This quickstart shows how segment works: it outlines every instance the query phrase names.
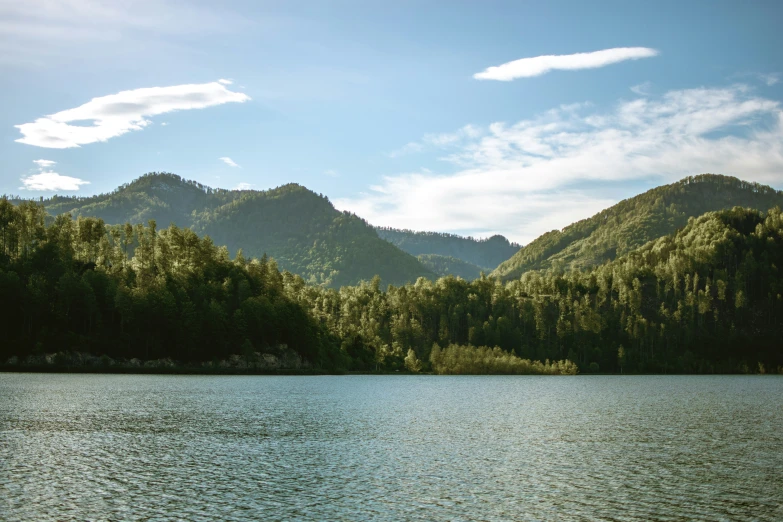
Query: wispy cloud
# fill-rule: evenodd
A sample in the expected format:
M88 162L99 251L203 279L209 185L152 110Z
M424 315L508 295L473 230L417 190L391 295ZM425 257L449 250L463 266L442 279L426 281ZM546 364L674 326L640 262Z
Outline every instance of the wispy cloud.
M643 47L626 47L622 48L615 48L592 52L566 55L546 55L515 60L498 66L493 66L473 75L474 79L485 80L510 81L519 78L540 76L554 70L573 70L598 68L624 61L652 57L659 54L657 50Z
M480 137L484 132L476 126L468 124L454 132L448 133L426 134L422 141L430 145L443 146L456 145L467 139Z
M43 160L32 160L38 167L39 172L25 177L21 178L23 185L20 190L45 191L56 191L60 190L67 191L78 191L81 185L89 184L89 182L81 179L62 175L52 171L44 170L53 166L57 162L41 159Z
M336 170L332 169L327 169L329 170L324 171L324 173L326 176L333 177L337 177L340 175L339 174Z
M630 90L634 93L640 96L648 96L651 92L652 87L651 82L647 81L630 87Z
M51 160L40 159L38 160L33 160L33 164L34 163L40 168L48 168L56 164L56 162Z
M403 156L416 153L422 151L424 147L420 144L415 142L410 142L403 146L388 153L387 156L394 159Z
M222 161L226 164L231 167L239 168L240 166L236 163L229 157L221 157L218 159Z
M233 83L233 81L229 79L219 79L218 82L224 85L232 85Z
M442 133L431 133L425 134L420 142L410 142L402 147L387 154L390 158L396 158L402 156L421 152L431 146L444 148L451 147L456 147L463 143L466 139L471 139L480 137L484 131L476 126L468 124L454 132Z
M235 188L235 190L251 190L253 186L253 184L245 182L240 182Z
M156 33L201 33L211 31L226 31L247 26L248 21L226 9L213 9L188 3L166 0L136 0L130 3L107 0L28 0L21 2L0 0L0 18L9 24L0 24L0 34L24 36L28 38L85 39L118 39L120 31L132 30Z
M765 74L760 74L759 77L768 86L772 86L778 83L781 77L780 73L769 73Z
M190 84L165 87L142 88L96 98L83 105L40 118L30 123L15 125L23 135L17 142L45 148L70 148L97 142L102 142L134 130L141 130L152 122L146 118L179 110L200 109L232 102L244 102L251 99L245 94L230 91L220 82L201 84ZM85 121L92 122L92 125L74 125L70 123Z
M510 125L502 122L478 128L477 137L467 138L457 147L444 146L445 159L457 168L448 174L404 173L386 178L363 194L335 201L338 208L352 210L374 224L416 229L466 232L481 236L500 232L519 242L527 242L548 230L560 228L638 192L640 187L673 181L686 176L706 172L721 173L778 185L783 179L783 113L779 102L757 96L746 86L738 85L725 88L670 91L661 96L620 102L610 110L599 112L587 105L562 107Z

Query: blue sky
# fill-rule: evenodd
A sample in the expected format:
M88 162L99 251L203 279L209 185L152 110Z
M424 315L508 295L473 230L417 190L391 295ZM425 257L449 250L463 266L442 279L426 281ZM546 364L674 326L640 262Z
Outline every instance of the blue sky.
M375 224L485 236L498 232L523 243L651 187L703 172L725 173L783 188L783 61L782 2L776 2L509 2L223 2L139 0L122 7L109 0L0 0L0 155L0 192L29 196L104 193L149 171L169 171L214 187L265 189L294 181L329 196L338 208L351 210Z

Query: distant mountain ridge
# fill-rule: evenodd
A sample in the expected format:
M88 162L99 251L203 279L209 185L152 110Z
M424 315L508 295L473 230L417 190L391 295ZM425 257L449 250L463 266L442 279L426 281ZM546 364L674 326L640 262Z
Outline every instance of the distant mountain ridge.
M592 267L617 258L651 241L674 232L688 223L688 219L709 212L724 210L737 206L758 209L767 209L783 205L783 193L768 186L740 180L734 177L712 174L704 174L685 178L675 183L658 187L623 201L591 217L572 224L562 229L547 232L522 248L509 259L499 265L491 274L503 280L516 279L526 271L558 267L565 269Z
M421 254L416 257L423 265L441 277L451 275L470 281L474 280L479 278L482 272L487 272L484 268L475 265L453 257L434 254Z
M388 227L375 227L379 237L388 241L404 251L414 256L427 255L434 255L454 258L475 266L488 272L515 254L521 248L520 244L509 242L503 235L495 235L485 239L477 239L444 233L430 232L420 232L404 229L396 229Z
M281 268L302 276L308 283L335 287L354 284L379 274L383 283L397 285L415 281L418 277L435 278L435 274L410 255L381 239L367 222L353 214L336 210L327 198L296 184L290 184L266 191L215 189L170 173L150 173L119 187L111 193L88 197L69 197L57 196L42 201L47 211L54 215L68 212L75 216L101 217L107 224L144 223L153 218L162 228L171 224L190 228L199 235L209 235L216 245L226 245L233 254L241 248L246 256L260 257L265 253L275 259Z

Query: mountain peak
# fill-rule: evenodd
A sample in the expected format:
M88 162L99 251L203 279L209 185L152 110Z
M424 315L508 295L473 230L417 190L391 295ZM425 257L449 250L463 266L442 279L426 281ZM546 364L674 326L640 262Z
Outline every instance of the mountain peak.
M119 187L111 193L87 198L53 198L43 202L50 214L69 212L76 215L100 217L108 224L145 223L152 218L162 227L172 223L178 226L191 228L198 234L210 236L216 244L225 245L234 253L241 247L246 256L261 257L264 253L276 259L280 267L301 276L309 283L332 286L348 285L380 275L384 283L400 284L435 275L414 257L379 238L372 227L353 214L336 210L327 198L296 183L289 183L272 189L251 191L216 189L171 173L151 172Z
M502 263L494 270L493 275L506 280L516 278L526 271L549 268L556 265L566 268L586 268L614 259L654 239L669 234L686 225L689 217L699 216L707 212L729 209L736 206L764 209L783 205L783 192L762 184L744 181L734 177L716 174L703 174L684 178L672 184L661 186L625 200L588 218L572 224L562 229L547 232L518 251L513 257Z

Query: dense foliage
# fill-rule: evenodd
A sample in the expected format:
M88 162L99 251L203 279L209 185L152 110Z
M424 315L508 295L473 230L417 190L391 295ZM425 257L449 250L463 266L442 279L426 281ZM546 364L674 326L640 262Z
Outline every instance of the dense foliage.
M264 252L275 258L282 268L301 275L311 284L320 284L336 287L353 284L379 274L384 284L401 284L414 281L419 277L435 278L435 274L426 268L415 258L379 238L374 229L363 220L348 212L338 212L326 199L298 185L287 185L271 191L248 192L231 203L200 214L193 221L193 231L215 238L234 252L241 247L249 255L259 256Z
M575 375L578 371L577 365L568 360L549 362L531 361L527 359L521 359L512 353L505 351L498 347L490 348L485 346L479 347L452 345L442 349L435 343L430 354L430 361L434 372L440 374L505 374L528 375L532 374L541 375Z
M705 174L686 178L676 183L655 188L640 195L623 201L589 218L565 227L562 231L554 230L537 238L495 269L492 275L507 280L518 278L527 271L551 268L588 268L616 258L660 237L674 232L685 225L690 217L700 216L706 212L728 209L737 206L760 209L766 209L783 205L783 193L766 186L720 175Z
M44 226L45 210L39 205L24 202L16 208L4 199L0 201L0 294L2 298L0 358L74 350L116 358L147 360L165 358L191 362L208 361L239 353L265 352L278 353L294 350L301 358L326 368L346 366L339 358L338 344L300 305L285 295L283 277L273 260L246 260L241 254L231 261L225 247L216 247L209 238L201 239L190 230L173 227L158 231L155 223L107 227L101 219L58 216L49 227Z
M402 250L415 256L426 255L436 255L454 258L488 271L493 269L519 251L521 245L509 242L506 238L500 235L495 235L486 239L477 240L471 237L464 237L452 234L431 232L419 232L383 227L376 227L379 236L395 245Z
M682 230L648 244L608 264L587 271L554 269L526 273L522 278L505 284L487 276L471 282L448 276L433 282L420 278L415 284L381 290L378 280L336 290L310 287L297 277L286 278L286 292L304 306L338 338L355 368L402 367L409 348L426 366L434 343L441 345L496 346L525 360L572 360L584 371L623 372L737 372L767 369L776 371L783 363L780 341L783 336L783 280L779 271L783 264L783 222L779 208L766 213L738 208L692 218Z
M453 257L433 254L422 254L417 256L417 259L428 269L439 276L444 276L451 275L462 278L469 281L479 278L483 269L477 266Z
M232 260L226 247L216 247L209 238L175 226L159 231L153 219L146 225L106 226L101 219L59 215L47 227L44 206L25 201L16 207L0 199L0 290L2 300L0 358L76 350L122 358L154 359L168 357L182 361L207 361L240 353L292 351L315 366L329 369L434 371L440 373L573 373L575 363L582 372L742 372L783 370L783 277L783 215L778 207L766 213L738 207L689 219L681 230L648 243L608 263L588 269L564 270L562 266L530 272L508 283L484 275L471 282L451 276L382 289L380 278L336 289L308 284L302 277L280 270L269 258L249 260L240 252Z
M299 185L291 184L267 191L214 189L172 174L151 173L117 189L113 193L83 198L57 196L41 201L51 215L69 213L75 216L97 217L110 224L145 223L151 219L162 225L174 224L192 229L195 233L212 237L216 244L225 245L233 255L240 247L249 256L259 257L266 254L276 259L281 268L299 274L310 283L338 287L379 275L385 284L402 284L415 281L420 276L434 278L435 274L426 268L416 259L379 238L374 229L363 220L352 214L336 210L326 197L314 193Z

